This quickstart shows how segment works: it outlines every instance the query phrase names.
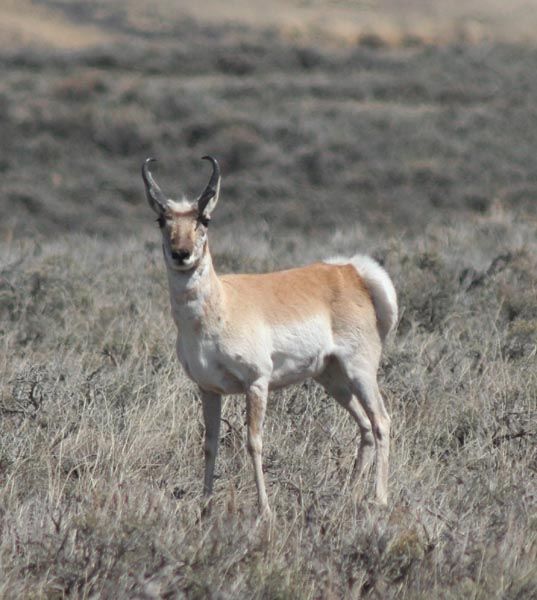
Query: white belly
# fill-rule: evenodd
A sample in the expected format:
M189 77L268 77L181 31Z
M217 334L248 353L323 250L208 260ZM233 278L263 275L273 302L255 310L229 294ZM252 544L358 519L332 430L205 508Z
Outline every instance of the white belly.
M203 389L222 394L231 394L244 393L253 382L261 378L267 380L270 389L280 388L320 374L324 369L327 356L334 352L330 325L322 319L313 319L309 322L275 326L270 329L260 328L243 337L238 337L232 340L208 339L201 339L194 336L179 337L177 341L177 353L180 361L188 375Z
M269 384L271 388L283 387L320 374L324 369L327 356L333 352L333 344L330 324L324 318L316 318L303 323L281 325L272 329L272 371Z

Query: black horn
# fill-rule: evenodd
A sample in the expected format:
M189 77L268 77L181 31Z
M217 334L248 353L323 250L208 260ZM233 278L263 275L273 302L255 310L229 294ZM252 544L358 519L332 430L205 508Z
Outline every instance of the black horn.
M152 209L159 214L165 210L167 203L167 199L166 197L154 179L150 171L148 166L150 162L155 162L156 158L147 158L142 166L142 176L145 186L147 199Z
M219 194L221 177L220 170L217 160L213 157L208 155L201 158L209 161L212 163L213 171L211 177L207 186L198 199L198 211L200 215L204 214L210 201L214 199L213 206L215 205Z

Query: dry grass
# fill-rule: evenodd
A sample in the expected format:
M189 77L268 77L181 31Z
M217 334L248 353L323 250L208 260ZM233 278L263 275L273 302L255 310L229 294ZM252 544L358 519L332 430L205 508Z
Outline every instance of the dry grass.
M440 47L417 40L410 46L389 48L370 39L341 50L294 42L272 31L203 26L171 16L157 29L158 12L142 24L108 3L57 2L45 2L124 40L122 44L69 53L12 48L1 55L0 109L1 241L0 250L0 598L431 598L537 598L537 337L536 140L537 53L522 45L456 43ZM357 439L355 425L317 386L307 383L270 396L263 460L275 522L257 524L252 470L244 445L244 404L240 398L226 399L215 495L209 507L201 500L203 426L196 392L173 358L174 335L156 228L144 199L138 168L148 153L162 158L159 180L165 189L198 192L207 176L197 156L217 154L224 172L222 196L212 227L212 246L220 271L263 271L337 254L368 250L386 266L398 288L402 313L396 337L386 347L380 380L393 421L389 507L384 510L371 503L371 478L363 481L363 498L354 506L346 489Z
M37 252L12 248L4 256L1 284L3 342L0 454L2 489L0 493L1 569L0 596L151 597L423 597L528 598L537 593L537 379L535 357L537 247L532 229L504 216L474 225L430 230L417 244L364 240L392 272L401 297L402 317L397 338L388 345L381 379L394 424L389 508L381 509L370 502L370 481L363 482L363 500L353 506L346 489L357 433L347 415L311 383L272 395L266 430L265 467L269 493L276 515L274 524L256 524L255 493L250 462L244 448L244 405L240 397L226 400L215 498L207 510L201 496L203 426L195 390L180 371L173 354L173 332L159 250L136 239L103 244L81 236L46 245ZM216 238L216 253L222 270L238 263L255 270L314 256L320 249L302 238L294 251L244 242L241 254L224 236ZM323 253L335 253L353 248L352 237L341 232L326 243ZM496 241L500 229L504 238L490 263L474 250ZM259 233L247 230L251 241Z

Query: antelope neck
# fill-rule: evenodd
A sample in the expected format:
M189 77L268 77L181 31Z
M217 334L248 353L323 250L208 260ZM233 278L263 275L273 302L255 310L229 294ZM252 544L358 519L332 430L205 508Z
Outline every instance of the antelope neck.
M177 325L185 326L188 322L193 321L206 320L210 312L219 310L223 300L222 285L215 272L210 254L207 250L197 266L187 272L174 271L168 267L167 270L172 311L173 317Z

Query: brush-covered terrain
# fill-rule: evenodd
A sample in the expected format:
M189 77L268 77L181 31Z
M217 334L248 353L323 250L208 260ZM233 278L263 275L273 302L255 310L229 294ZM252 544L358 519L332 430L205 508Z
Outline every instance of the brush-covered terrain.
M1 49L0 121L0 598L507 598L537 598L537 50L530 46L484 42L434 45L413 37L395 47L372 35L342 46L297 40L273 29L205 25L181 18L134 20L103 2L40 2L103 31L111 42L72 51L16 46ZM271 395L265 428L264 467L274 520L257 523L253 470L245 449L244 402L240 396L225 400L215 494L209 506L202 500L203 426L196 390L181 371L174 354L175 329L172 322L158 230L144 198L139 169L147 155L160 158L154 173L170 195L197 195L208 181L208 166L198 158L207 152L219 158L223 172L222 195L211 225L211 248L219 271L268 271L339 254L368 252L382 262L394 280L400 303L400 323L386 347L379 381L393 422L389 507L374 504L371 476L363 481L360 502L352 503L347 483L359 438L352 420L315 384L307 383Z

